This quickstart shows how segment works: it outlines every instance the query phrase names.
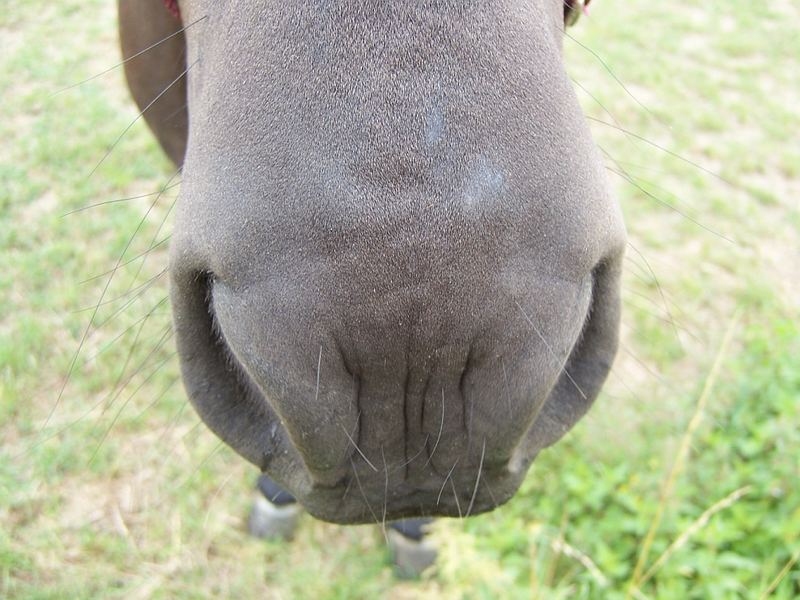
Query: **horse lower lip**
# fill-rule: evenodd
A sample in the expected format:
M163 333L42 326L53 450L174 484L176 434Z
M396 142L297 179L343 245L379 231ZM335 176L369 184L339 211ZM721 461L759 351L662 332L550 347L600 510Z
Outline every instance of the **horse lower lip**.
M435 481L425 482L419 488L404 481L385 489L381 473L373 473L369 479L352 475L335 487L314 488L307 495L298 498L311 515L320 519L341 524L366 524L410 518L427 517L463 517L487 512L503 504L514 495L525 473L511 473L504 467L485 467L478 476L477 468L460 474L451 473Z
M400 497L393 497L387 502L380 493L374 497L363 497L354 483L343 502L340 497L336 502L323 501L319 498L309 498L303 504L312 515L327 521L345 524L366 524L378 522L420 517L460 517L477 514L491 510L503 502L507 498L494 499L484 491L479 497L473 497L473 489L463 490L457 495L448 485L441 494L437 492L414 493Z

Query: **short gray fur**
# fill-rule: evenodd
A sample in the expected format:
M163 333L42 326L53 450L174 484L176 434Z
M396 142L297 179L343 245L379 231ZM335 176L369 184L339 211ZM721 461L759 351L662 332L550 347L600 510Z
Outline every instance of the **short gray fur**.
M127 67L132 88L150 60L174 66L173 75L188 67L188 128L179 207L171 247L171 299L185 388L202 418L230 446L271 475L317 517L343 524L418 516L475 514L491 509L512 497L538 452L558 440L585 414L606 378L618 345L620 268L626 241L620 210L608 193L604 170L561 59L565 7L561 0L308 0L303 2L182 0L181 10L185 31L185 56L166 49ZM139 12L120 21L123 35L141 20L173 19L158 0L141 0ZM149 123L159 131L159 117L181 108L176 99L170 106L153 105Z

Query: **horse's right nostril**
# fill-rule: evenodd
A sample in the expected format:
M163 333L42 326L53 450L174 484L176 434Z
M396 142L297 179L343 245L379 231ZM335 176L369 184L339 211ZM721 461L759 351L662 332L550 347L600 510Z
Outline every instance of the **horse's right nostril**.
M263 467L267 465L287 486L301 490L311 487L306 474L291 467L290 462L297 459L295 452L279 425L279 420L257 388L247 376L228 344L217 320L214 302L215 277L209 270L187 268L187 258L173 248L171 270L171 297L173 309L173 320L184 385L190 400L204 422L224 441L250 462Z

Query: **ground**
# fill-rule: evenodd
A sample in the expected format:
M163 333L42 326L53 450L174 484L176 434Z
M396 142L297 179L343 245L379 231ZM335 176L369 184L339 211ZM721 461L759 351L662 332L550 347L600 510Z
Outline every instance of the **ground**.
M487 516L439 522L433 534L442 547L439 565L419 582L394 579L378 527L335 527L306 518L292 545L263 543L245 535L245 522L255 471L215 440L186 405L174 361L163 272L174 188L153 196L174 174L141 122L135 124L90 178L108 148L136 115L117 69L72 89L60 91L118 62L113 3L96 0L28 0L0 11L0 524L0 596L12 598L659 598L794 598L800 596L800 403L800 143L799 7L788 0L685 3L600 0L564 42L569 68L602 150L629 229L622 350L606 389L589 416L560 444L541 455L514 501ZM95 306L117 261L122 265L93 316ZM83 206L149 194L72 213ZM73 356L92 322L74 366Z

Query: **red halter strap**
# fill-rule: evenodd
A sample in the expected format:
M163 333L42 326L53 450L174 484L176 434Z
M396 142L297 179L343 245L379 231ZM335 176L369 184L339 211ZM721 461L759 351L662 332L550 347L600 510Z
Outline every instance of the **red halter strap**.
M180 18L180 9L178 4L178 0L163 0L166 7L171 13L175 18Z

